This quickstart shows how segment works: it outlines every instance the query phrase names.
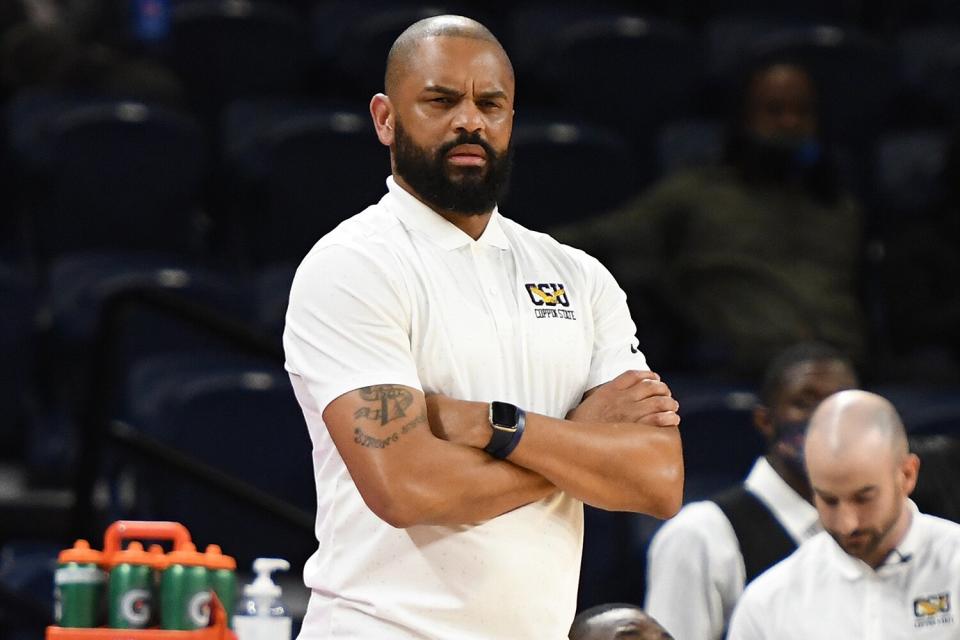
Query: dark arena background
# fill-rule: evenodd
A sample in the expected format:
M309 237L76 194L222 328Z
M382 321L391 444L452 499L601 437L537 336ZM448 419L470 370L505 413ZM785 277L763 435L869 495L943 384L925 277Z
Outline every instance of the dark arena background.
M281 338L289 288L298 262L321 235L381 197L390 167L388 151L376 140L368 108L371 95L382 90L385 55L398 33L421 17L450 13L476 18L498 36L513 61L517 82L513 172L501 213L537 231L581 228L642 196L668 175L724 163L739 129L746 73L766 60L803 64L815 83L821 153L830 153L835 186L858 207L855 241L839 250L854 269L852 304L857 307L856 365L865 386L893 400L909 429L933 455L957 455L960 415L960 3L949 0L652 0L648 2L406 2L283 0L2 0L0 10L0 632L7 640L39 639L54 616L53 578L59 552L81 538L102 549L104 530L115 520L169 520L185 524L200 551L215 543L237 560L239 583L249 582L254 557L286 557L292 570L279 576L297 629L308 599L299 573L314 547L315 494L309 436L283 366ZM764 445L751 418L760 383L759 369L708 337L678 308L685 291L625 286L633 280L621 255L598 255L627 290L641 352L670 385L681 407L688 502L742 480ZM650 517L588 509L578 609L614 601L643 604L646 548L659 523ZM817 234L798 219L787 235ZM562 303L542 313L567 315ZM578 233L557 236L576 247ZM831 338L801 331L799 338Z

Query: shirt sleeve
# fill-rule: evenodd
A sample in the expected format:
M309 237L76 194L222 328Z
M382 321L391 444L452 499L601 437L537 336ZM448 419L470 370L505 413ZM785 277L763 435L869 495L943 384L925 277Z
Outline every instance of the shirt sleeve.
M649 370L644 354L640 351L636 333L636 327L630 315L625 294L609 271L597 260L585 254L587 260L588 278L592 278L592 308L595 331L590 370L586 386L588 390L609 381L627 370Z
M713 502L690 503L676 516L664 524L653 538L648 551L647 584L645 610L656 619L678 640L721 640L727 617L743 589L744 580L741 557L735 535L727 519Z
M320 413L332 400L354 389L379 384L396 384L421 389L415 362L411 354L410 336L411 300L396 271L385 267L386 256L366 256L360 250L339 246L329 246L313 250L299 267L292 286L283 339L287 371L303 379Z
M733 611L726 640L765 640L768 636L761 621L758 616L764 614L756 599L751 597L751 591L749 586Z

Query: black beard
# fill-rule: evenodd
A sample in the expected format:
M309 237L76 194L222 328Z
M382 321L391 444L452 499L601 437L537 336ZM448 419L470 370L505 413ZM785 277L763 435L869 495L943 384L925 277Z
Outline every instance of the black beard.
M417 145L406 133L398 120L395 131L395 165L397 173L403 178L422 200L436 210L467 215L479 215L491 212L505 191L509 180L512 161L512 146L508 146L504 154L498 154L478 133L470 134L463 132L454 140L441 145L432 157L428 150ZM456 173L451 172L446 160L447 153L455 147L464 144L480 145L486 153L486 167L463 167L455 169Z

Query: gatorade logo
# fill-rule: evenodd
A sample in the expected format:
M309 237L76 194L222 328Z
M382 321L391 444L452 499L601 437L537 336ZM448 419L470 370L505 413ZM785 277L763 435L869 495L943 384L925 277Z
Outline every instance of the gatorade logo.
M121 599L120 606L121 617L134 628L142 628L147 626L150 616L150 592L144 589L133 589L124 594Z
M190 600L188 604L188 614L191 622L198 628L200 628L208 626L210 617L210 602L211 596L209 591L202 591L195 594Z

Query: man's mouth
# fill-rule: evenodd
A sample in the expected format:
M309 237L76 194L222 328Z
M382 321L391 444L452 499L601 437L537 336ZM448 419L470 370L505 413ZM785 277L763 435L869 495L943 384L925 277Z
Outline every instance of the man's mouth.
M465 144L456 146L448 152L446 157L450 163L459 166L482 166L486 164L487 160L486 153L483 147L479 145L469 144Z

